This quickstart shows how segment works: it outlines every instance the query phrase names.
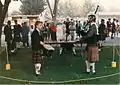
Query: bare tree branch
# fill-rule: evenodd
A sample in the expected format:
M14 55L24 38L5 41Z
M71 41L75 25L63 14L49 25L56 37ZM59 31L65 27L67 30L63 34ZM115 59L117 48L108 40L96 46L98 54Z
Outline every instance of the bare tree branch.
M3 6L2 2L1 1L1 0L0 1L0 6Z
M3 5L1 1L0 2L0 18L1 18L2 12ZM1 20L1 19L0 19L0 20Z
M57 7L58 9L57 5L58 7L58 1L60 0L55 0L55 2L53 12L54 16L56 16L57 12Z
M49 0L46 0L49 8L50 10L51 15L53 18L53 12L51 7L50 4Z
M2 16L1 21L2 22L4 22L4 19L8 10L9 2L10 4L11 0L5 0L4 5L2 9L1 18Z
M43 1L45 0L23 0L22 1L21 0L22 4L20 9L21 13L27 15L25 14L30 15L39 14L43 12L45 10L44 6L47 4Z
M9 2L10 4L11 0L5 0L4 5L2 4L1 0L0 1L0 47L1 45L1 40L2 28L6 14L8 10Z

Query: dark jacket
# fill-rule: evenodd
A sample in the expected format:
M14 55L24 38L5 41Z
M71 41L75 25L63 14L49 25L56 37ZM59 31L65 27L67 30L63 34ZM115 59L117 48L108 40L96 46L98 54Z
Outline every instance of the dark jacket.
M82 40L83 38L83 42L84 41L89 45L93 45L97 43L98 39L98 36L97 31L98 33L97 28L95 24L93 24L89 26L89 31L88 31L86 36L83 36Z
M111 26L111 22L109 21L107 21L107 27L110 28Z
M12 31L11 26L7 25L6 25L4 29L5 39L5 41L9 41L12 40Z
M115 22L112 22L112 33L115 33L116 29L116 27Z
M21 25L17 24L18 25L14 25L14 35L20 35L21 31L22 31L21 28L22 28Z
M28 36L29 31L29 27L27 26L23 26L22 29L22 36Z
M32 34L31 37L32 49L33 50L37 51L41 49L43 47L40 45L40 41L44 42L42 41L44 41L43 34L38 32L36 29L35 29Z
M20 34L22 30L21 29L21 25L17 24L18 25L14 25L14 38L16 42L20 42L21 41L21 37Z
M101 35L105 33L106 26L104 26L106 25L101 23L99 26L98 31L99 29L99 34Z
M106 32L106 27L104 23L101 23L99 26L98 31L99 29L99 40L105 40L106 35L105 30Z

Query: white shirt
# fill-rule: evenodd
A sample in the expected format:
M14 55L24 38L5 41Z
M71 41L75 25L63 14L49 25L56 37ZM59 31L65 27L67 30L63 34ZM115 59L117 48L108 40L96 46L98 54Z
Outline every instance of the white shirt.
M40 36L40 31L37 27L36 29L38 32Z
M30 34L32 34L34 30L35 29L31 29L30 27Z

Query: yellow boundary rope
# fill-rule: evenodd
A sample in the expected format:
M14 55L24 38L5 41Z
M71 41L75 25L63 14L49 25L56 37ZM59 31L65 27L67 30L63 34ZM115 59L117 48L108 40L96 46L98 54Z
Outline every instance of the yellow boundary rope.
M78 82L83 81L94 80L99 79L106 78L118 75L120 75L120 72L116 73L103 76L91 78L75 79L75 80L59 81L50 81L52 82L48 81L40 81L42 82L38 81L32 81L21 79L12 78L10 77L0 76L0 78L14 81L22 82L27 83L31 83L44 84L62 84L67 83Z

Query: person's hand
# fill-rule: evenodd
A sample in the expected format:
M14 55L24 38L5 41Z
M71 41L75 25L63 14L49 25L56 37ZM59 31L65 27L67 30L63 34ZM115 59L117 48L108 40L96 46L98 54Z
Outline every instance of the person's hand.
M40 43L41 45L45 45L44 44L41 40Z

